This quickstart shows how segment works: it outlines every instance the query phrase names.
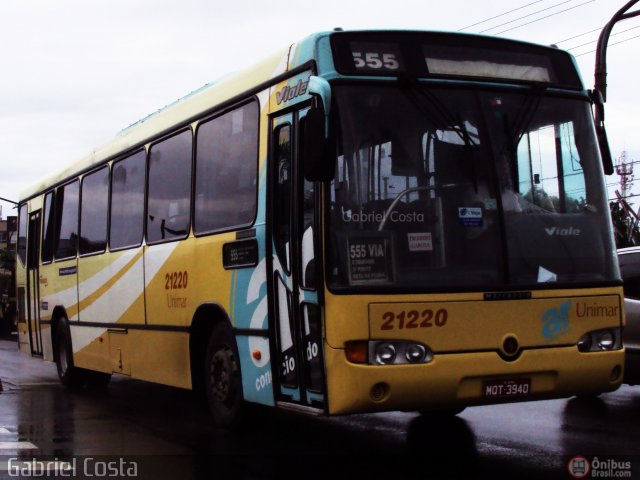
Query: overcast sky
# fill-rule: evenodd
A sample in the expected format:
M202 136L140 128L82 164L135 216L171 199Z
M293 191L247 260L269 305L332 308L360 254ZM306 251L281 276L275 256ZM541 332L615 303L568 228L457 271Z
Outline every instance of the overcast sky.
M21 191L41 177L58 170L112 138L121 129L212 80L250 64L312 32L342 27L346 30L388 28L446 30L457 30L495 16L491 20L464 30L514 38L546 44L555 43L566 49L586 44L570 51L576 55L586 86L593 87L594 46L598 31L566 41L562 40L601 28L627 0L446 0L324 0L320 2L267 2L263 0L204 1L190 0L0 0L0 197L17 199ZM610 43L623 42L609 48L609 85L606 118L612 153L616 158L626 149L629 157L640 163L639 74L640 38L640 16L617 25ZM3 201L3 218L16 211ZM640 193L640 164L634 191ZM620 181L616 175L607 179L610 184Z

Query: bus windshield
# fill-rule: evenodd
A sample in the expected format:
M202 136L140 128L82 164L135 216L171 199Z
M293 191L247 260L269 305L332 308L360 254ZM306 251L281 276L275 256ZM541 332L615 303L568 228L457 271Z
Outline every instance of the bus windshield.
M618 279L606 195L588 101L551 95L539 86L508 91L428 87L418 85L368 86L342 85L335 88L338 122L336 175L330 186L327 240L329 286L335 288L385 288L442 290L453 289L532 288L546 284L557 286L604 282Z

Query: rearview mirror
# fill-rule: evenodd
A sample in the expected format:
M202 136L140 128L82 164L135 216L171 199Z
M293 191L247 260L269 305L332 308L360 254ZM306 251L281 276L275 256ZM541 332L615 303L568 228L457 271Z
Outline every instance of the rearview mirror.
M596 130L597 138L601 154L604 172L607 175L611 175L614 173L613 160L611 154L606 132L604 124L600 125L596 124Z
M331 91L327 80L312 75L309 80L309 93L313 98L313 103L303 120L302 156L304 176L307 181L330 181L334 178L335 166L333 160L327 153L327 142L329 135L329 110L331 103Z
M605 127L604 122L604 101L601 92L598 90L594 90L589 92L595 108L594 115L594 120L597 139L601 155L604 173L611 176L614 172L613 161L611 154Z
M309 181L330 181L333 179L335 167L333 161L326 154L327 150L326 145L327 140L325 132L325 115L322 102L316 99L317 105L312 106L304 118L302 141L302 156L304 175L305 179Z

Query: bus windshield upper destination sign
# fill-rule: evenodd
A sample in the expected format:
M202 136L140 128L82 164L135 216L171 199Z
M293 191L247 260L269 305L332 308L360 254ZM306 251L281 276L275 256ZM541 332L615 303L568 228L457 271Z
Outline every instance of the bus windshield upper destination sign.
M575 89L582 89L582 82L576 74L570 55L560 50L522 42L516 43L494 38L474 38L473 44L463 37L439 32L345 32L332 35L332 45L336 69L341 73L351 75L370 75L385 76L408 75L422 77L490 78L521 82L559 85Z
M398 45L390 43L358 42L352 42L350 45L354 68L358 71L364 72L369 71L381 71L400 72L404 71L404 67L400 50Z

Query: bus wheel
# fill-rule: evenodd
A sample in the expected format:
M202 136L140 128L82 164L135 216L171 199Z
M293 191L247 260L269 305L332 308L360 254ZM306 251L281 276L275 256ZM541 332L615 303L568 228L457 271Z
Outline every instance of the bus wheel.
M65 387L72 388L77 388L82 386L84 382L82 371L74 366L73 359L71 337L67 318L63 317L60 321L56 330L56 341L55 358L58 374L60 381Z
M231 427L236 425L240 419L244 403L243 397L238 355L234 337L230 329L225 324L219 324L212 330L208 343L205 359L205 388L208 405L215 423L222 427Z

